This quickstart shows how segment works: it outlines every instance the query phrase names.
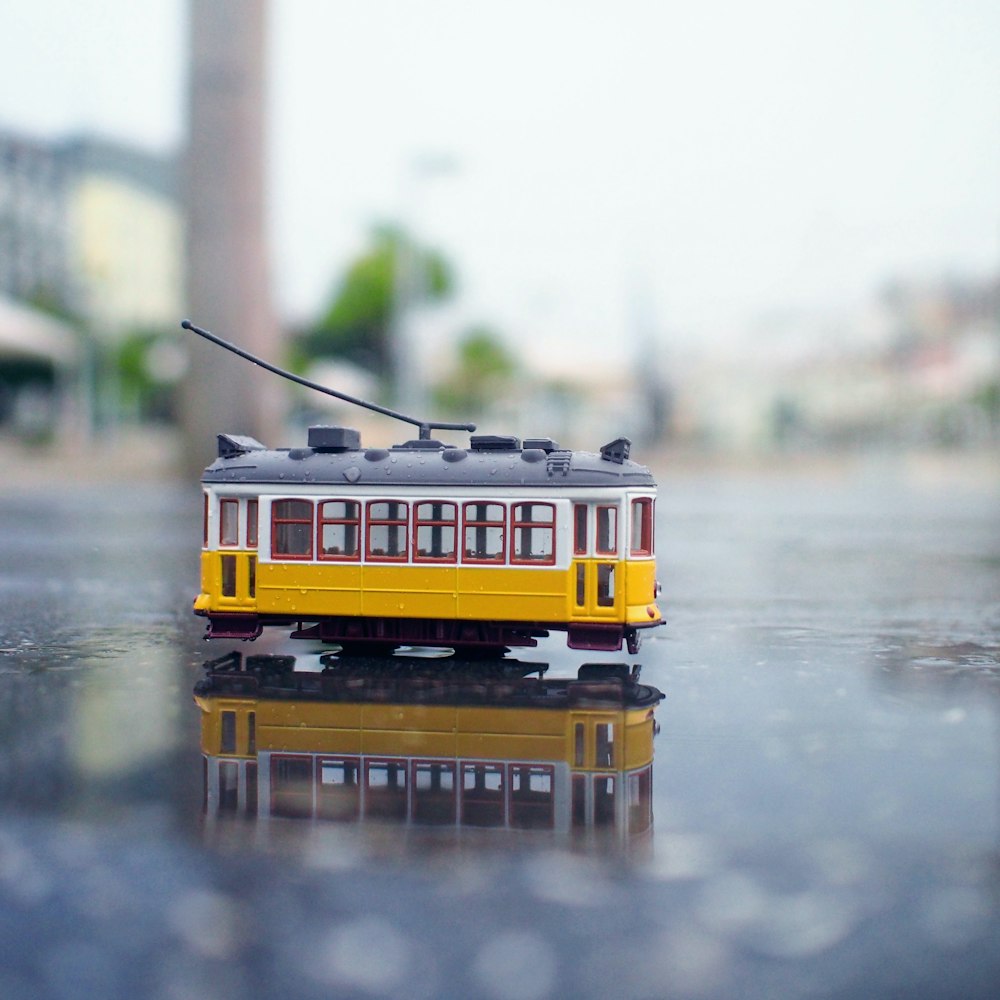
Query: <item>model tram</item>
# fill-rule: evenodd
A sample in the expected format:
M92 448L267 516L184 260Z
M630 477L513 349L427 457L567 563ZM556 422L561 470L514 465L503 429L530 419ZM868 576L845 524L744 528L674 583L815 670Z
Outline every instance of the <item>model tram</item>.
M621 437L593 453L562 449L552 440L473 434L466 448L430 438L431 429L475 429L473 425L423 423L363 401L350 400L420 426L420 437L388 448L363 446L357 431L347 427L311 426L306 447L274 450L249 437L220 434L217 460L203 473L204 524L200 591L193 610L208 619L207 637L255 639L267 625L291 628L291 636L338 644L348 652L388 652L402 645L451 647L469 654L496 655L513 646L533 646L551 630L565 630L571 649L637 651L642 631L663 623L657 600L654 534L656 484L648 468L629 460L630 441ZM277 369L186 323L187 327L258 364L340 398L349 398Z
M207 816L235 815L349 822L383 821L410 825L547 830L559 835L605 829L628 840L651 830L654 711L663 694L638 680L638 669L616 665L583 665L576 679L547 679L543 666L506 661L502 673L483 665L430 669L427 660L365 659L356 664L329 656L323 672L295 671L293 657L231 655L212 662L194 692L201 714L201 744L204 763L204 803Z

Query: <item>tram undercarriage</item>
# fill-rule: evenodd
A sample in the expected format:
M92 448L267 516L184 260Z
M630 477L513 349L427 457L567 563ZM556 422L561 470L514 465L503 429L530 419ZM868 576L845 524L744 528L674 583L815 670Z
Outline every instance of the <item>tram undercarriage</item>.
M282 617L249 613L205 614L208 619L206 638L253 640L260 636L265 625L293 628L290 637L338 644L353 652L384 652L401 645L449 647L464 653L504 655L509 647L536 647L538 639L547 637L552 629L566 630L568 648L593 651L619 651L625 643L630 654L637 654L640 643L640 626L611 623L579 623L575 624L374 617L326 617L316 621L307 622Z

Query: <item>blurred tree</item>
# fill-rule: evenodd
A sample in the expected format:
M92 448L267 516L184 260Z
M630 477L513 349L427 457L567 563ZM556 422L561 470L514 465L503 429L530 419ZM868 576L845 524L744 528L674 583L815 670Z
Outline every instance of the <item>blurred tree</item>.
M515 358L494 330L486 326L472 327L460 340L457 349L457 362L453 370L434 387L434 402L445 412L462 415L476 415L488 408L493 398L507 391L519 368Z
M173 422L176 416L176 383L184 371L184 356L173 331L143 329L129 332L114 346L111 362L117 371L119 419L142 422Z
M303 334L299 342L300 351L309 357L341 357L384 377L393 371L393 324L396 310L446 298L454 286L451 265L440 253L419 245L398 226L382 225L373 230L368 247L349 266L320 321Z

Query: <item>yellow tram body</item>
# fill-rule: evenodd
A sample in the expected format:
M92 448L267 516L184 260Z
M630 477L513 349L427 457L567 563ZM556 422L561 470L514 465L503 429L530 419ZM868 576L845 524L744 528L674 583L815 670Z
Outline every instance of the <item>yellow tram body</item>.
M201 562L202 591L196 600L195 610L273 614L301 620L329 614L332 608L342 615L503 620L556 623L603 623L609 621L648 624L662 620L655 602L655 562L574 558L567 569L493 568L478 566L392 566L261 563L255 550L203 551ZM597 567L612 565L625 584L608 605L600 607L593 595L577 601L577 580L583 575L585 596L596 594ZM236 564L236 584L232 596L223 593L223 560L228 557Z
M615 667L583 667L578 681L510 676L460 675L453 670L442 684L425 675L372 672L371 661L355 673L341 665L322 674L268 670L259 663L282 658L256 657L248 671L234 653L227 667L211 671L197 689L208 812L339 820L383 819L440 825L568 830L603 826L631 836L651 828L654 709L662 694ZM601 676L583 676L588 669L609 671Z
M343 428L311 428L311 449L275 453L245 439L220 437L220 458L204 477L204 538L201 562L201 589L193 609L210 620L210 635L251 639L267 624L299 626L296 635L336 642L493 647L531 644L549 628L566 629L571 648L636 650L640 630L661 624L653 536L655 485L647 469L621 457L558 450L553 443L489 438L489 447L458 449L431 442L410 442L395 449L361 449L355 433ZM323 447L323 433L337 431L339 447Z

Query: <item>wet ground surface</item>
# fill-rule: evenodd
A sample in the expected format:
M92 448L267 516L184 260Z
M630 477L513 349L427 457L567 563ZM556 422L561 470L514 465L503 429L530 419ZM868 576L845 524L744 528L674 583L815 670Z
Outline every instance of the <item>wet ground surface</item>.
M592 840L569 844L544 834L434 833L413 828L302 823L211 823L203 816L198 714L190 696L203 661L233 644L205 645L189 608L196 582L201 503L196 489L169 486L23 490L0 499L0 992L8 1000L44 997L416 996L551 997L989 997L1000 980L1000 491L995 480L915 475L891 464L872 463L820 475L660 475L659 562L668 622L641 649L642 680L661 689L653 775L654 832L627 842ZM550 677L572 677L583 660L555 633L527 658L548 663ZM307 666L319 648L275 637L259 641L253 652L296 652Z

